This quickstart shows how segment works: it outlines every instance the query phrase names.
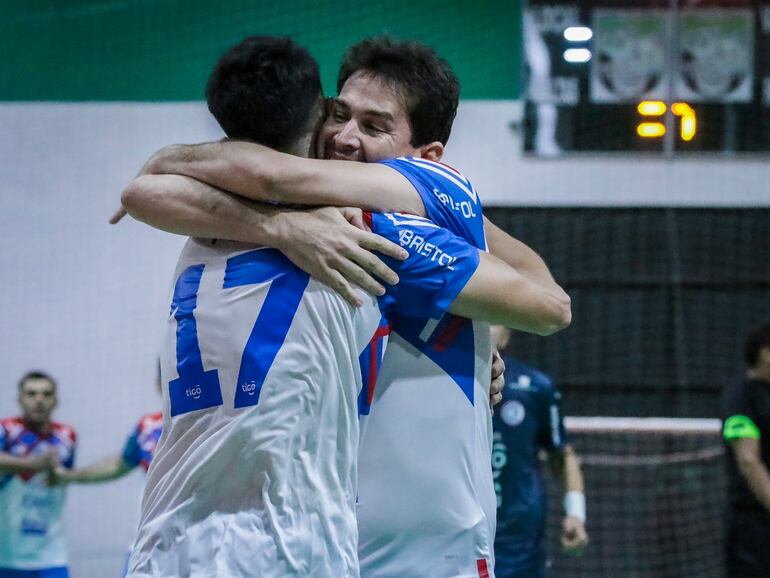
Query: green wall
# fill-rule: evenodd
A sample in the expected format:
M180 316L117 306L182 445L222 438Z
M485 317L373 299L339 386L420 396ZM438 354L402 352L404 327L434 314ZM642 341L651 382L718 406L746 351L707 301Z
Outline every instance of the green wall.
M333 93L337 66L346 47L364 37L383 33L422 41L436 48L454 67L463 85L462 99L509 99L518 97L521 22L519 1L416 0L408 3L379 0L347 4L339 0L298 0L293 2L230 0L220 2L196 0L5 0L0 21L0 101L185 101L202 99L204 82L218 55L246 35L260 33L289 35L309 48L321 63L325 92Z

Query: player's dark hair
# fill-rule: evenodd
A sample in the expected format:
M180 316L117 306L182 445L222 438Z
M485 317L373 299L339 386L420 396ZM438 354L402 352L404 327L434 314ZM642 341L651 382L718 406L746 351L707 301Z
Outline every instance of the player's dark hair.
M412 131L411 145L416 147L436 141L446 145L450 135L459 100L460 84L449 64L432 49L415 41L397 41L385 35L364 40L348 49L343 59L337 81L337 92L341 90L346 81L355 73L362 72L384 79L403 94Z
M760 350L764 347L770 347L770 324L767 324L750 331L745 341L744 352L744 359L749 368L755 367L759 360Z
M206 88L206 97L209 109L228 137L255 142L275 149L284 150L292 145L306 128L310 115L322 95L319 66L308 51L287 37L252 36L245 39L225 53L218 61L208 81Z
M18 383L18 388L20 392L24 385L28 380L35 379L44 379L50 382L53 386L55 391L57 388L57 383L51 375L39 370L31 370L24 374L21 378Z

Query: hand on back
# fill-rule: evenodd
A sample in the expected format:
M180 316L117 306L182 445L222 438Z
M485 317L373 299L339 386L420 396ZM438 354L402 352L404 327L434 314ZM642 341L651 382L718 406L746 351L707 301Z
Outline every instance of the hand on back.
M359 209L324 207L311 210L286 213L285 233L277 247L298 267L338 292L352 305L359 306L363 304L355 286L359 287L374 295L382 295L386 290L381 282L392 284L398 283L398 275L378 257L375 252L401 260L407 257L406 251L394 243L365 229L362 213Z

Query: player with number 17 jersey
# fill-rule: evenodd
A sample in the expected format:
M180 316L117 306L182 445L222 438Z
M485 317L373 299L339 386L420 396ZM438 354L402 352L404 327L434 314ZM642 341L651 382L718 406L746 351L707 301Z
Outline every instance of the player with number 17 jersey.
M441 317L478 267L478 251L458 237L423 218L392 214L372 214L368 217L373 232L406 246L410 256L405 262L384 259L401 279L381 298L366 296L363 308L351 307L341 296L295 267L278 251L229 242L189 240L179 260L161 367L165 408L163 430L148 476L138 536L129 565L129 578L174 576L355 578L359 575L355 507L360 395L363 369L368 379L376 375L390 319L397 313Z
M393 328L373 395L369 414L362 421L359 461L359 497L357 510L360 536L359 556L363 578L421 577L442 578L488 578L493 576L496 503L490 460L492 449L492 423L488 405L492 349L489 324L446 314L439 318L427 312L399 314L393 321ZM481 201L474 188L462 174L443 164L415 158L401 158L382 162L407 178L419 193L429 219L461 237L480 250L486 249Z

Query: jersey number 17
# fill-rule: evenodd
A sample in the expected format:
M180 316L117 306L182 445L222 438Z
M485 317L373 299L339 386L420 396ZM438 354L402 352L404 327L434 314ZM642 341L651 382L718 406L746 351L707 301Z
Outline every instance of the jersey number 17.
M236 409L258 404L262 386L269 370L286 337L309 279L308 275L298 269L281 253L272 249L260 249L232 257L227 261L222 289L269 282L270 286L241 356L241 360L233 403ZM205 265L199 264L186 268L176 281L171 308L176 324L176 367L179 378L169 381L170 415L174 416L223 404L218 368L205 369L203 364L195 315L198 293Z

